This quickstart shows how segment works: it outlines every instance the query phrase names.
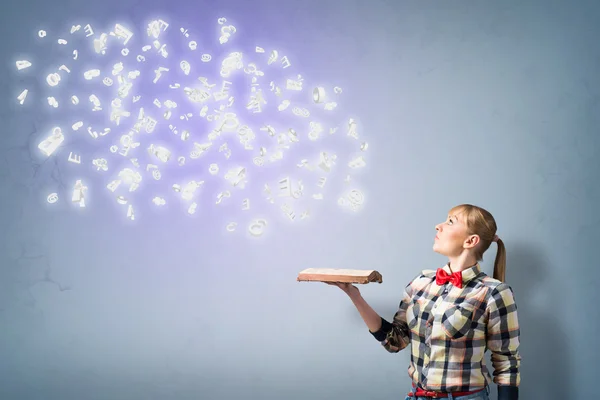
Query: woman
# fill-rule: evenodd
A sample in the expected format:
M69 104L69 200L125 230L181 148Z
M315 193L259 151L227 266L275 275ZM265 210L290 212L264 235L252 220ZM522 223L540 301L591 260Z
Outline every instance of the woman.
M492 380L498 385L498 400L517 400L520 381L519 327L516 306L512 290L504 281L506 256L504 244L496 235L497 226L493 216L487 211L471 204L462 204L451 209L446 221L437 225L433 249L450 260L442 269L424 270L406 286L403 297L391 323L379 316L363 299L357 287L343 283L332 284L339 287L350 297L372 334L388 352L395 353L410 345L411 357L408 373L413 382L413 390L405 399L428 400L434 398L445 398L457 400L488 399L489 385ZM492 278L480 270L479 262L492 242L497 242L498 248ZM484 352L489 348L494 371L492 379L485 365Z

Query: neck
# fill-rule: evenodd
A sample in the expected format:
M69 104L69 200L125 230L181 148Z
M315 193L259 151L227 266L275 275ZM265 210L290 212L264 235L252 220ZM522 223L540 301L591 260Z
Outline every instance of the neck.
M478 262L474 256L464 253L460 255L455 257L449 257L449 266L451 271L455 272L464 270L473 266Z

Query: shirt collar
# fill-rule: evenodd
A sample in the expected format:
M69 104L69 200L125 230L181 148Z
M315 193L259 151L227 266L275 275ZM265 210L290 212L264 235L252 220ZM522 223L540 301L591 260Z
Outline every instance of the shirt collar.
M463 270L462 271L462 280L463 284L467 284L467 283L478 275L481 271L479 263L476 263L476 264L470 267ZM449 275L451 272L448 262L442 269L448 273Z

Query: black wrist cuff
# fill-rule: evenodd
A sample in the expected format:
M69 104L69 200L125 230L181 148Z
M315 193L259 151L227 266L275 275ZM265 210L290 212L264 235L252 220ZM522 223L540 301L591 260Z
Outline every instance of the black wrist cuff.
M518 393L519 395L518 387L514 386L498 386L498 400L518 400Z
M384 341L387 335L392 329L392 324L385 320L385 319L381 318L381 328L376 332L371 332L369 331L375 338L377 340L380 342Z

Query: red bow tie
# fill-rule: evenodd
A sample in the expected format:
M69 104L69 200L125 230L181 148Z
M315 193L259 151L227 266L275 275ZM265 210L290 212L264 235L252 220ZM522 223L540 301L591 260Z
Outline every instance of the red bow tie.
M448 282L449 282L453 285L458 288L462 288L462 271L453 272L452 274L448 274L446 271L441 268L438 268L436 274L436 283L440 286Z

